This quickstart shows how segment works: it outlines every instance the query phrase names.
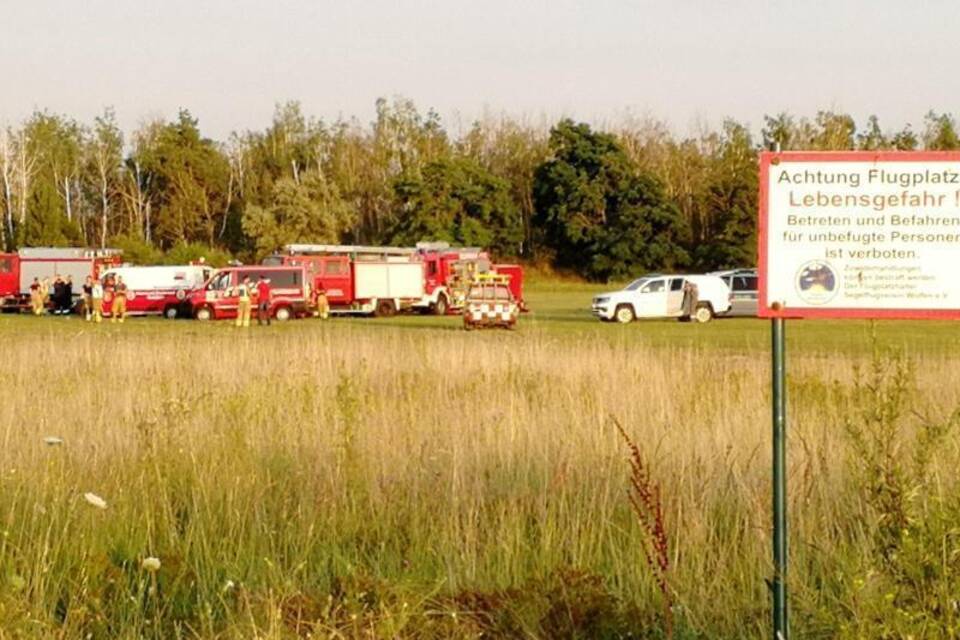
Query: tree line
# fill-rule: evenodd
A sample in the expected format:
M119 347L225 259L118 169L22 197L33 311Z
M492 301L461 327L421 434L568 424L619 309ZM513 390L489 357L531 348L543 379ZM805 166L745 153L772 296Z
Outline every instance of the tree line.
M20 125L0 128L0 247L41 246L116 246L138 261L182 260L201 252L218 259L257 260L290 242L313 242L408 245L421 240L445 240L455 244L488 247L500 257L537 261L595 280L614 279L653 269L713 269L750 265L754 262L758 150L779 144L783 150L958 149L960 144L953 116L930 111L919 130L884 131L875 115L859 128L849 114L823 110L811 118L782 114L765 117L760 140L755 140L747 126L732 120L681 139L656 119L630 120L601 130L565 118L549 128L506 117L478 119L466 132L452 136L435 111L421 112L410 100L378 100L372 123L343 118L331 123L307 116L296 101L280 105L265 130L231 134L224 142L203 136L197 119L185 109L172 121L149 121L126 136L110 108L88 125L48 111L37 111Z

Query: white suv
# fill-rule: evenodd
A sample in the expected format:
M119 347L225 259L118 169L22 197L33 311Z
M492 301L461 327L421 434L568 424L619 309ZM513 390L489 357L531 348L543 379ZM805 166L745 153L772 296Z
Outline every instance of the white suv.
M730 290L721 277L709 275L651 275L638 278L620 291L601 294L593 299L592 307L593 315L604 321L627 323L639 318L670 318L691 319L701 322L709 322L714 316L726 313L730 308ZM685 296L691 292L688 284L696 285L696 300L685 302Z

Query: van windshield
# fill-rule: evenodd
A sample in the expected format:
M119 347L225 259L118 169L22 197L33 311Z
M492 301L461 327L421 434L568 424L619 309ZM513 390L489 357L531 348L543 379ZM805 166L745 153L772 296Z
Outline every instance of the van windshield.
M626 286L624 290L633 291L637 290L644 284L649 281L649 278L638 278Z

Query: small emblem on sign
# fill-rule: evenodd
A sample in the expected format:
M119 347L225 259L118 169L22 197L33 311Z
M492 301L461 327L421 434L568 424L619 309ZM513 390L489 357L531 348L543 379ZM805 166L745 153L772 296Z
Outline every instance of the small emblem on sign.
M809 304L823 304L831 300L837 292L838 286L835 272L828 262L820 260L815 260L806 263L798 270L796 281L797 291L802 299Z

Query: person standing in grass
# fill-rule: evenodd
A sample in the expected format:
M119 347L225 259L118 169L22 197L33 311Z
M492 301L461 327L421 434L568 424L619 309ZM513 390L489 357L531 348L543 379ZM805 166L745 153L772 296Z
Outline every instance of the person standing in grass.
M322 320L326 320L329 316L330 307L326 292L324 287L320 286L317 291L316 300L317 315Z
M97 323L102 323L102 317L104 290L102 283L98 280L94 280L91 287L91 295L90 293L91 302L90 315L88 315L87 320Z
M63 285L61 301L61 315L68 315L71 313L73 304L73 285L72 276L68 274L65 279Z
M30 295L31 311L33 315L38 316L42 314L43 308L43 300L41 292L41 284L38 278L36 276L30 286Z
M683 294L682 311L683 317L690 318L694 316L698 302L698 290L697 285L689 281L685 281L683 288Z
M54 280L50 297L53 303L53 315L60 315L62 311L62 301L64 286L63 278L58 274L56 274Z
M127 286L124 282L122 276L117 276L113 293L113 299L111 307L111 322L118 322L123 323L125 319L126 313L127 291Z
M257 294L258 325L263 325L264 323L269 327L271 323L270 313L271 299L271 295L270 280L261 275L256 287Z
M245 276L237 288L237 296L238 300L237 315L235 326L240 327L249 327L251 314L251 284L249 276Z
M92 315L92 297L93 279L91 276L87 276L82 287L82 293L84 313L86 321L91 321Z
M50 292L51 288L49 278L44 278L40 284L40 313L37 315L42 315L48 305L50 298Z

